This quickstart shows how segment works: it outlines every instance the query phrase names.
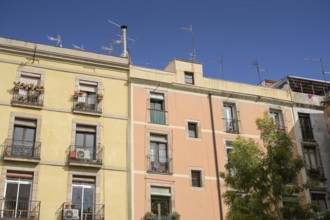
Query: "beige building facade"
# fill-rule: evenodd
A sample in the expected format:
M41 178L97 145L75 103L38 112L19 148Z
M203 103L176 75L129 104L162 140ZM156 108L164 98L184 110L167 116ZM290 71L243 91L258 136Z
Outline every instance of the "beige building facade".
M0 138L1 142L0 179L0 218L15 219L128 219L128 170L127 166L128 130L128 82L129 63L128 59L45 45L8 39L0 38Z

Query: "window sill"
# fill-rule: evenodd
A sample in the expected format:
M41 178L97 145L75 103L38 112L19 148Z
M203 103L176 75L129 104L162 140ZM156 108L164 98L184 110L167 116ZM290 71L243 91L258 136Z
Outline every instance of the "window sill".
M11 104L13 106L24 107L28 108L41 109L43 108L43 103L35 103L37 104L31 103L26 103L22 102L12 101Z

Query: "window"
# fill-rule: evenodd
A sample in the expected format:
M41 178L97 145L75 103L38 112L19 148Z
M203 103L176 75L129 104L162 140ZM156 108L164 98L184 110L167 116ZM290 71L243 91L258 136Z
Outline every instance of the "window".
M310 119L310 115L308 114L298 113L299 120L301 129L302 135L303 140L314 140L313 133L313 131Z
M152 93L154 92L150 93L150 122L156 124L160 124L164 125L166 122L165 108L164 99L164 94L158 93Z
M313 179L319 179L323 177L323 170L321 164L321 159L319 154L318 147L317 145L310 144L306 144L304 145L303 146L303 154L306 168L308 176Z
M161 218L164 219L171 213L171 189L167 187L158 187L152 186L151 189L151 212L155 214L161 213Z
M227 164L229 164L231 160L230 159L230 152L233 150L232 141L226 141L226 146L227 160ZM234 174L234 172L233 168L230 168L229 170L229 174L232 175Z
M18 80L15 82L14 91L12 102L14 104L24 104L38 106L42 106L43 102L43 88L41 85L41 74L32 73L28 72L24 72L22 71Z
M188 134L190 138L198 138L198 124L195 122L188 122Z
M101 99L99 99L98 93L99 87L99 83L90 81L83 80L79 80L79 87L78 91L75 92L74 97L74 109L79 110L95 112L101 112L100 103Z
M96 148L95 150L96 142L96 128L95 126L77 125L76 130L75 150L76 154L76 159L87 160L95 160L95 156Z
M270 116L274 121L276 125L278 128L279 129L285 129L283 117L281 110L270 109Z
M77 176L73 176L72 189L72 205L74 205L75 209L79 209L79 219L95 219L93 218L95 211L94 212L95 205L95 178L91 177Z
M7 148L5 154L6 156L25 157L31 158L32 157L39 157L40 147L40 143L35 142L36 138L36 134L37 120L32 120L20 118L15 118L14 124L13 135L13 140L8 140Z
M199 170L191 170L191 176L192 186L195 187L202 187L202 172Z
M11 218L29 218L29 209L32 209L32 206L35 206L31 200L32 194L32 187L33 173L27 173L11 171L7 171L6 183L5 188L5 198L3 216Z
M236 107L235 104L231 103L224 103L223 107L224 109L224 116L225 128L226 132L231 133L239 133L238 128L238 123L236 111Z
M185 79L185 84L189 84L193 85L194 83L194 74L190 72L186 72L184 73Z
M165 173L169 173L170 171L170 166L168 156L167 136L165 135L155 134L151 134L150 137L150 153L149 157L150 161L149 167L149 171Z
M319 205L321 212L326 212L327 210L326 194L324 193L320 193L312 192L311 195L311 200L316 202Z

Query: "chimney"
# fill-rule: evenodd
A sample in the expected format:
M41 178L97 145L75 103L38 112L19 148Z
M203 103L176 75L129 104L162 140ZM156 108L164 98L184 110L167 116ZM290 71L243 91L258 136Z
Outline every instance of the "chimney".
M127 58L128 57L127 44L127 38L126 36L127 26L123 25L121 26L122 34L122 40L123 50L120 56L123 57Z

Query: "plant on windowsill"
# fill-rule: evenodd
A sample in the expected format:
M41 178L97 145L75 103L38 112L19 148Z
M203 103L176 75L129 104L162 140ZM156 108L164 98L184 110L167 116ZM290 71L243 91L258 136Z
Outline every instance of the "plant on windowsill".
M99 102L102 101L103 97L103 94L99 93L97 95L97 99Z
M170 216L171 220L180 220L181 216L177 211L175 211L171 213Z
M150 212L146 212L143 218L143 220L153 220L156 216L154 213Z
M86 103L84 102L79 102L76 104L76 108L82 109L86 107Z
M79 97L83 95L83 92L79 91L75 91L73 96L75 97Z
M37 85L33 88L37 91L42 92L44 91L44 87L39 85Z
M330 105L330 96L328 95L326 96L325 96L321 102L323 105L324 106L326 107Z
M15 90L16 89L21 89L26 85L24 83L18 82L13 82Z

